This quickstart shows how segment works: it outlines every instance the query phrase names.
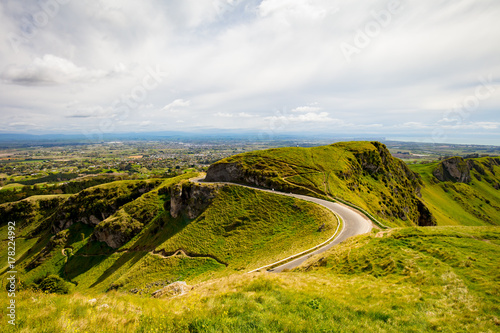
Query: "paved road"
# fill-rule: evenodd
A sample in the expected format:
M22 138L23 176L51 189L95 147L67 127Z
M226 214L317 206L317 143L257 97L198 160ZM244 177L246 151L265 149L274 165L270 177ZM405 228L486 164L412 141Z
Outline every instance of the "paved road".
M312 197L302 195L269 190L233 183L220 183L225 184L241 186L282 195L294 197L321 205L332 211L340 216L344 223L341 230L335 239L328 244L314 251L287 263L269 270L269 272L280 272L285 269L291 269L298 266L312 256L326 251L332 247L340 243L350 237L370 232L372 228L372 222L366 217L356 210L350 207L340 203L328 201ZM190 180L194 182L205 183L198 178Z
M337 237L333 241L317 250L280 266L271 269L270 272L280 272L285 269L291 269L298 266L312 256L326 251L332 247L342 242L350 237L370 232L372 228L372 222L359 212L345 205L307 196L299 195L293 195L294 197L319 204L329 209L340 216L344 222L343 227Z

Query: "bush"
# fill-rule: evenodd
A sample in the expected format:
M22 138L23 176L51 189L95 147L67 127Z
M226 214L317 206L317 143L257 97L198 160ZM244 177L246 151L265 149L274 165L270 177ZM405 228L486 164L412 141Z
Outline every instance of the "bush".
M68 294L69 292L69 288L68 283L63 280L63 279L56 275L49 275L41 281L38 287L41 291L52 293L64 294Z

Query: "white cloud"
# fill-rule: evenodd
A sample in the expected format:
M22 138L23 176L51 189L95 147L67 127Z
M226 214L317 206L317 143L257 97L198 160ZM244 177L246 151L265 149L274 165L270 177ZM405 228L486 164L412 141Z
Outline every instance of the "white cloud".
M180 110L190 106L191 102L190 101L186 101L182 99L177 99L172 102L166 105L162 108L163 111L172 112L177 112Z
M259 14L263 17L275 15L276 16L285 17L302 18L316 20L324 18L326 15L328 8L325 8L324 3L320 3L319 1L303 0L263 0L259 6Z
M11 83L26 85L49 84L80 82L91 82L112 74L112 72L108 72L101 70L90 70L84 67L79 67L70 61L50 54L46 54L41 58L36 57L30 65L9 65L2 74L3 79Z
M419 129L430 128L430 126L422 123L420 122L407 122L400 125L396 125L396 127L406 128L415 129Z
M245 112L241 112L237 114L239 115L237 116L244 118L252 118L257 116L250 114L249 114Z
M319 113L309 112L310 113L302 114L297 116L293 116L289 118L291 121L308 122L327 122L335 120L331 118L330 118L328 113L327 112L323 112Z
M264 119L268 120L273 121L296 122L322 122L320 123L328 122L332 122L343 123L343 121L336 119L332 119L327 112L316 113L314 112L309 112L305 114L295 115L283 115L267 117Z
M231 118L234 117L234 114L230 113L218 112L214 114L217 117Z
M389 137L393 133L415 133L430 136L434 128L444 126L474 141L474 130L490 134L498 131L500 100L500 22L500 2L493 0L438 1L432 4L414 0L405 1L403 7L380 32L347 63L339 48L342 42L353 43L357 33L374 20L372 11L379 13L387 8L387 0L342 1L338 0L164 1L67 1L44 25L34 26L32 16L43 11L38 0L4 0L0 5L0 124L16 123L14 131L34 131L26 123L38 124L39 131L85 131L188 130L192 128L241 128L259 130L274 121L281 123L284 131L330 132L332 127L350 132L379 133ZM480 85L478 78L491 76L493 90L481 89L481 96L489 95L464 119L452 119L454 115L445 116L454 103L463 103ZM146 79L150 68L158 68L166 74L158 84ZM12 34L23 38L15 49L9 39ZM276 114L275 109L288 109L289 113ZM113 120L112 130L104 121ZM138 126L145 121L152 121L146 126ZM150 88L143 92L145 81ZM118 108L113 101L122 101Z
M321 110L322 108L317 106L309 105L307 106L302 106L292 109L291 112L316 112Z
M442 125L441 127L445 129L462 130L473 129L494 130L498 129L500 126L500 122L470 122L468 123L452 125Z
M213 115L217 117L230 118L238 117L241 118L253 118L257 116L244 112L236 113L222 112L218 112Z

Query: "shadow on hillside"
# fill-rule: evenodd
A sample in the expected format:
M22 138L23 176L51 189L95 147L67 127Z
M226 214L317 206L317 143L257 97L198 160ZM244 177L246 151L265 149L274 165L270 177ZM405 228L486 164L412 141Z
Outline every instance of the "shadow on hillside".
M124 252L112 265L89 287L92 288L98 285L104 281L121 268L126 265L130 269L149 252L143 251L139 252Z
M163 214L147 225L137 238L131 241L128 248L138 251L152 251L169 239L179 233L193 221L185 217L172 218L168 212L167 214ZM199 218L204 218L202 214Z
M46 233L46 234L42 235L33 246L23 253L19 259L17 259L17 265L24 262L28 262L30 263L38 257L43 249L49 244L50 234ZM25 271L28 272L39 266L32 267L31 265L27 264L25 267ZM4 271L0 272L0 275L10 270L8 266ZM39 264L43 264L43 260L42 262Z
M126 245L126 249L117 250L104 255L88 255L76 253L71 259L66 266L67 278L72 279L77 276L83 274L109 258L112 254L120 255L114 263L104 271L90 287L91 288L96 286L103 282L123 267L130 269L138 262L149 252L154 250L167 240L183 230L192 220L181 217L174 219L168 214L162 214L147 225L140 234Z
M69 280L70 281L96 267L111 256L113 252L109 253L96 254L98 253L90 254L85 247L72 254L68 259L66 265L63 266L60 271L60 275Z

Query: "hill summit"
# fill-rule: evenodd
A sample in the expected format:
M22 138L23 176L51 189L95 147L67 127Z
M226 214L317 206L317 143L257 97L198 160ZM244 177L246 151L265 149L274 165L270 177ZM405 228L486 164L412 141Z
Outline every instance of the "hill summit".
M206 181L245 183L256 186L334 199L341 198L359 206L392 225L413 225L426 226L435 225L434 217L421 199L422 180L418 174L410 170L404 162L393 157L385 145L379 142L343 142L325 146L306 148L278 148L241 154L224 159L210 166L207 172Z

